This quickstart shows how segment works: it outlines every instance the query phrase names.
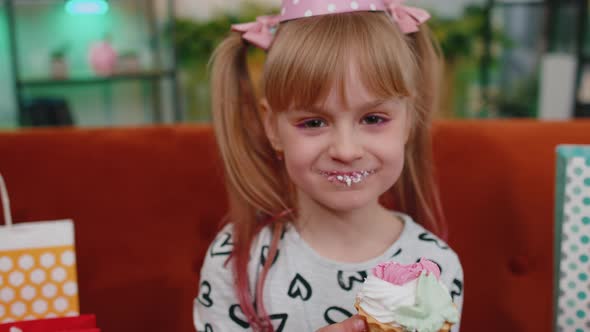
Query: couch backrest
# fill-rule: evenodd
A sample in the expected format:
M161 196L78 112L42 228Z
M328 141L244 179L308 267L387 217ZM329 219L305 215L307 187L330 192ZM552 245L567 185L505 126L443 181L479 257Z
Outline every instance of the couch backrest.
M227 207L220 164L213 135L209 126L176 126L168 127L101 129L47 129L0 133L0 171L5 177L10 192L15 222L71 218L75 220L81 312L97 314L98 322L105 332L158 331L192 332L192 302L198 290L198 275L203 257ZM450 244L461 256L465 272L465 304L462 331L550 331L552 312L553 260L553 232L555 148L558 143L590 143L590 122L566 123L541 123L530 121L438 122L435 127L434 148L444 204L450 230Z
M450 242L461 257L465 272L466 305L464 311L464 331L552 331L553 302L553 254L556 148L557 144L590 144L590 121L554 123L523 121L451 122L439 123L436 127L434 150L439 171L443 202L450 229Z
M48 220L72 217L75 222L80 304L82 313L96 313L99 326L106 332L141 331L192 331L192 301L197 291L198 275L205 251L226 208L221 170L217 161L216 146L211 131L207 127L77 130L39 130L0 134L0 169L7 182L15 221Z

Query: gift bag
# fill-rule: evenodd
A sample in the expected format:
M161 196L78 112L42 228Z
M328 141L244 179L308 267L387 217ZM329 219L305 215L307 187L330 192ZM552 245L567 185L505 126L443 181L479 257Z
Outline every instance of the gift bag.
M555 331L573 332L590 331L590 146L561 145L557 149L556 217L555 242L555 294L554 299Z
M96 317L93 315L80 315L82 316L74 317L58 318L34 320L0 324L0 332L100 332L100 330L96 328Z
M75 249L74 248L74 226L71 220L32 222L12 224L8 194L4 180L0 173L0 193L4 214L4 225L0 227L0 323L68 316L78 316L79 312Z

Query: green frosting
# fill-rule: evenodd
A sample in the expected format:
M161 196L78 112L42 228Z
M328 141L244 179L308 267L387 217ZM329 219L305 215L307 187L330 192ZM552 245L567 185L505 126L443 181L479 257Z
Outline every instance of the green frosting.
M424 273L419 277L416 294L416 304L413 306L401 306L395 311L396 317L396 322L405 328L410 331L425 332L438 332L443 326L445 322L454 323L458 322L459 317L457 308L455 307L449 294L439 283L433 273L428 274Z

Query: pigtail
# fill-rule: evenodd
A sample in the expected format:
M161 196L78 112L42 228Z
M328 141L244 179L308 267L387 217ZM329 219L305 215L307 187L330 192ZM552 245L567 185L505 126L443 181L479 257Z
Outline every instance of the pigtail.
M416 94L413 99L414 120L406 148L406 168L397 184L392 188L394 199L399 205L400 209L413 216L421 223L445 240L447 239L447 230L438 187L434 172L434 162L432 153L431 128L434 112L438 109L441 71L441 54L440 49L427 26L422 24L419 32L407 36L408 42L414 54L417 66L416 85Z
M258 310L254 307L253 292L262 295L261 291L250 289L250 282L248 274L248 263L250 259L250 251L253 240L262 229L270 223L271 219L267 217L287 208L280 189L285 187L285 176L281 171L282 167L265 135L247 65L247 45L238 33L232 33L216 49L210 62L212 99L213 122L220 153L224 163L226 189L229 197L230 212L225 221L233 223L234 248L230 257L230 261L234 268L234 280L236 293L242 310L255 331L269 331L268 326L272 327L262 304L262 298L256 298Z

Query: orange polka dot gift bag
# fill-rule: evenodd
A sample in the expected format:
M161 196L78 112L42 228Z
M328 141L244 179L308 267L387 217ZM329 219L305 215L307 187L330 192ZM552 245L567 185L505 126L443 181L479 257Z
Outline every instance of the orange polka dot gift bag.
M0 173L0 196L4 213L4 225L0 227L0 332L53 332L62 331L97 332L94 315L79 315L78 289L76 271L76 259L74 241L74 225L72 220L63 220L21 223L13 225L7 189L3 178Z

